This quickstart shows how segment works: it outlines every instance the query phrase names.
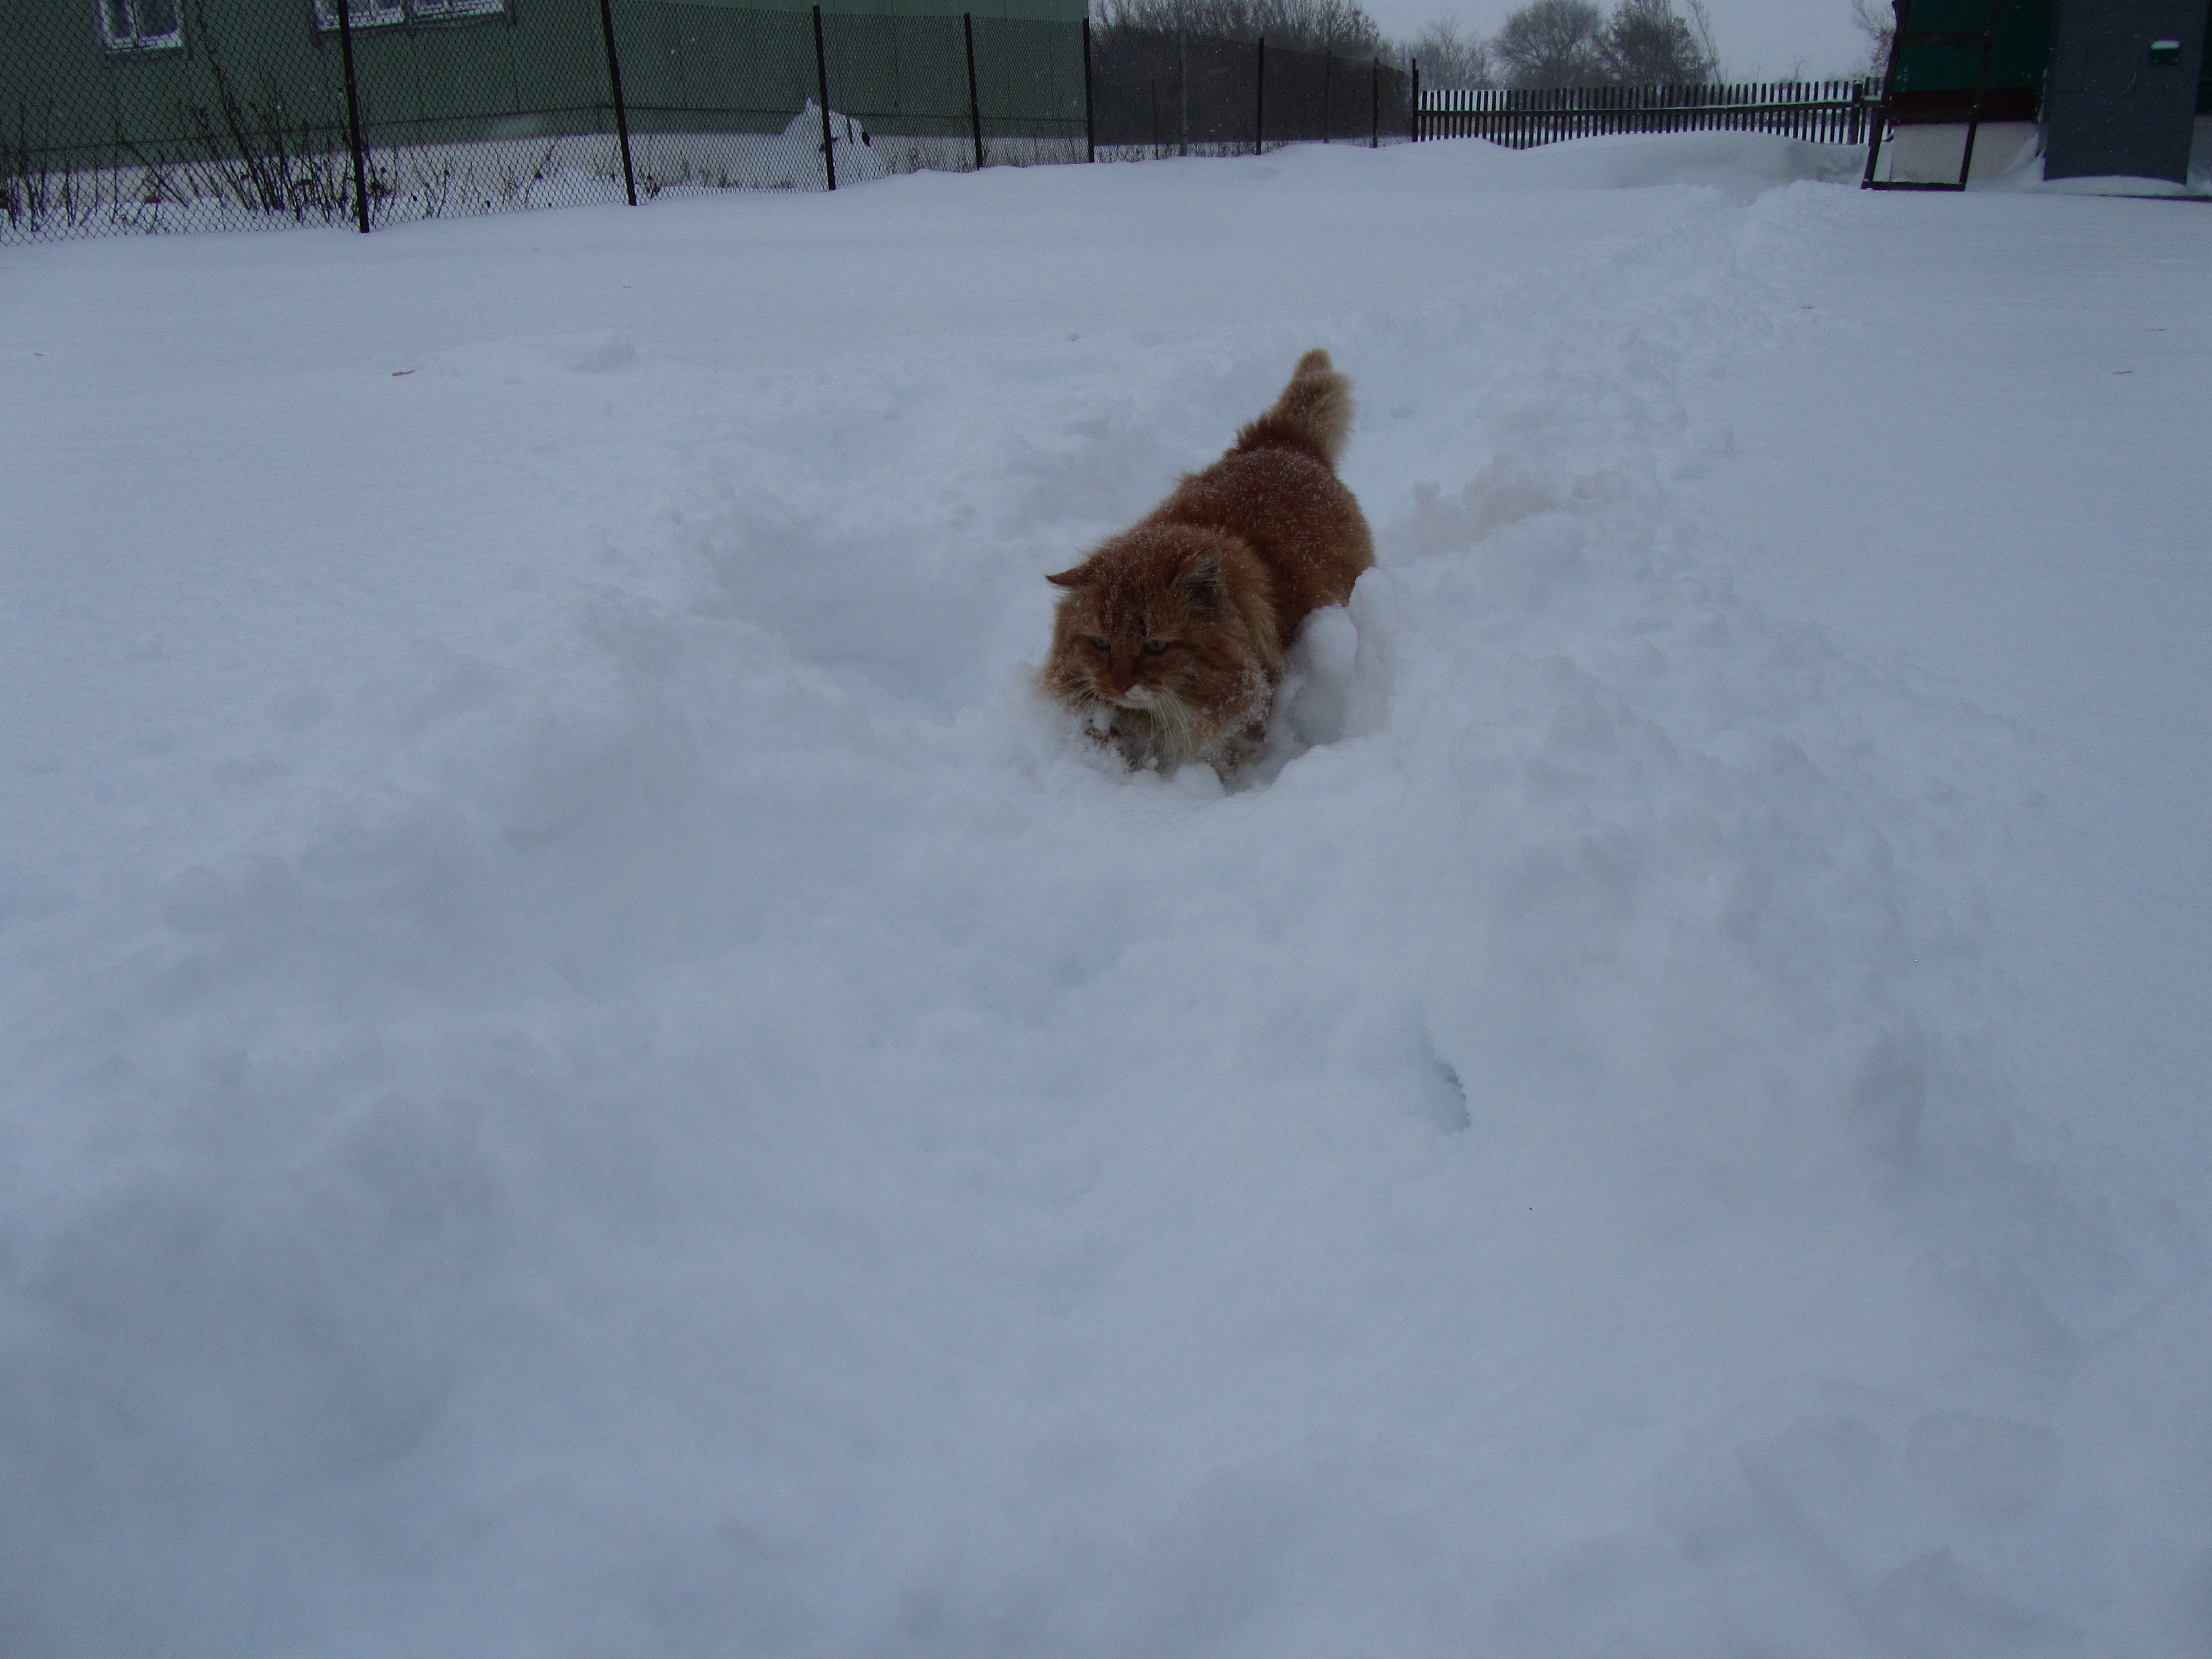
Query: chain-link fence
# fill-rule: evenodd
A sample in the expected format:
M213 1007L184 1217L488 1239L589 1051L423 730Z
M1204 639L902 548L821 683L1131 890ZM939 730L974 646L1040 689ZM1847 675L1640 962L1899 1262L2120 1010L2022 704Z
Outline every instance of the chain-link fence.
M73 235L390 222L546 206L641 200L673 191L729 188L817 189L903 171L1145 155L1249 151L1288 142L1394 142L1412 134L1408 76L1382 63L1130 27L1091 32L1085 21L744 8L709 0L9 0L10 27L0 34L0 242Z
M0 34L0 242L70 235L352 223L363 228L418 218L646 198L689 187L812 188L919 167L1087 159L1083 22L742 9L678 0L9 0L9 27Z
M1092 38L1093 136L1100 153L1121 157L1247 153L1287 143L1343 142L1376 144L1409 140L1411 135L1410 80L1406 72L1374 58L1355 58L1181 33L1123 27L1097 29Z

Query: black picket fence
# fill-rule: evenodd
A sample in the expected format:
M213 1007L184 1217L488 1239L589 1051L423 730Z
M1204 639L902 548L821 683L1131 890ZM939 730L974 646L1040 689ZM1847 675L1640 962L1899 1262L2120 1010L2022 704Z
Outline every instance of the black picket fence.
M1711 85L1516 89L1489 88L1431 90L1420 93L1413 133L1417 140L1478 137L1510 149L1526 149L1565 140L1609 134L1716 131L1748 131L1781 134L1813 142L1851 145L1865 143L1872 115L1879 105L1879 89L1868 82L1849 81Z
M1354 143L1372 145L1409 139L1412 79L1407 72L1377 60L1185 33L1121 27L1092 32L1092 137L1097 149L1121 157L1250 153L1291 143Z

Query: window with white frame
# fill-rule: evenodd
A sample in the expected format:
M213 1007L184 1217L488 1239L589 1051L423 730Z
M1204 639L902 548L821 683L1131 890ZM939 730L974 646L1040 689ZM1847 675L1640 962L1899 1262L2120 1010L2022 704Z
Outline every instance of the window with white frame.
M428 23L505 15L508 0L349 0L348 24L356 29L402 23L410 20ZM338 27L337 0L314 0L319 28L332 32Z
M183 43L179 0L96 0L96 13L103 43L110 52L143 52L179 48Z
M410 8L414 15L422 21L457 20L470 17L502 14L506 7L506 0L410 0Z
M346 22L354 29L402 23L406 19L403 0L349 0ZM339 25L337 0L314 0L318 27L324 31L335 31Z

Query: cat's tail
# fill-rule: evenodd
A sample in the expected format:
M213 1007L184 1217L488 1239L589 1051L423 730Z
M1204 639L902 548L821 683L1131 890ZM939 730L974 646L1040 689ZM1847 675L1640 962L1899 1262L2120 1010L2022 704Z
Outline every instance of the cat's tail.
M1334 369L1326 350L1316 349L1305 353L1272 410L1241 429L1231 453L1241 453L1268 447L1292 447L1310 453L1334 468L1348 437L1355 410L1350 380Z

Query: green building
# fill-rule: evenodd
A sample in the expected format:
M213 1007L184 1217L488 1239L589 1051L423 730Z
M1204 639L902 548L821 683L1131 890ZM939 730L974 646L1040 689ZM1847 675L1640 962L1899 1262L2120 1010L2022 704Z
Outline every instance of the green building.
M2212 68L2204 52L2212 0L1896 0L1900 32L1888 104L1891 125L1880 176L1893 182L1955 181L1972 127L1972 175L1990 178L2040 155L2045 178L2131 178L2181 185L2190 177L2192 149L2200 174L2212 166Z

